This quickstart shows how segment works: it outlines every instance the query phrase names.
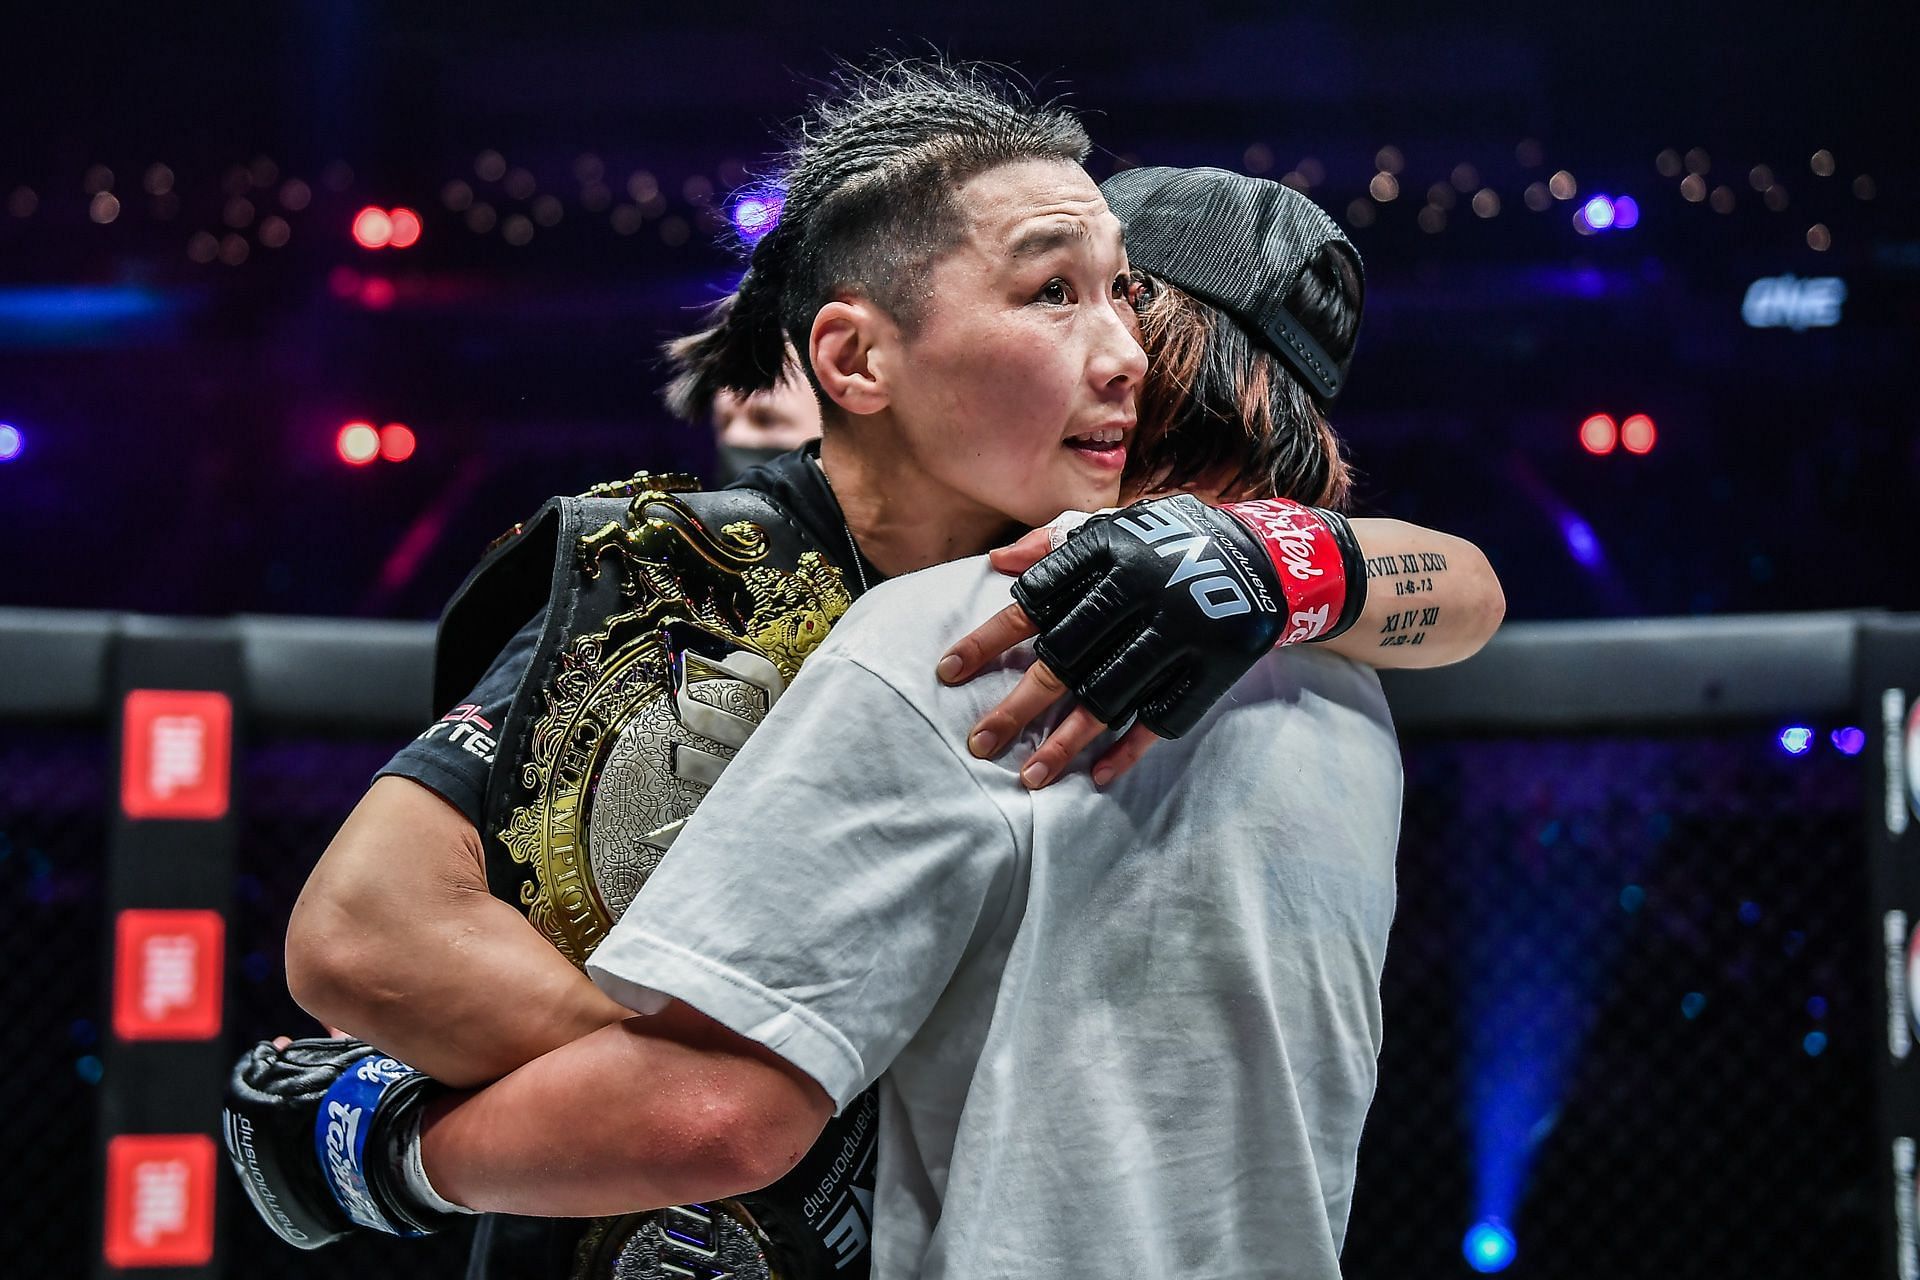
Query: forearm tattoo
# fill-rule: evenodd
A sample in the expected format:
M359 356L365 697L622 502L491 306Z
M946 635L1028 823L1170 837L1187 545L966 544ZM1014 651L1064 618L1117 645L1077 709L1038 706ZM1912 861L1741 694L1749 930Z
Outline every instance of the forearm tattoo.
M1395 597L1403 597L1429 593L1436 589L1435 577L1447 572L1446 556L1439 552L1416 552L1377 556L1365 560L1368 580L1376 578L1391 579ZM1422 644L1428 629L1438 624L1441 612L1438 606L1394 612L1387 616L1380 631L1380 647Z

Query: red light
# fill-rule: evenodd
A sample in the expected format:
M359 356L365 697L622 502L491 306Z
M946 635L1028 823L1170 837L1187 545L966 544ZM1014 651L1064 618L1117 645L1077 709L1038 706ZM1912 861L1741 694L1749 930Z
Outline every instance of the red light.
M1605 413L1589 416L1581 425L1579 434L1581 446L1593 455L1604 455L1612 452L1617 443L1617 430L1615 420Z
M379 433L379 455L389 462L403 462L413 455L417 446L417 440L414 432L403 423L388 423Z
M341 298L351 298L357 295L361 287L361 275L350 266L335 266L329 273L328 284L330 292L335 296Z
M1621 443L1629 452L1642 455L1651 451L1657 439L1655 422L1647 414L1634 414L1625 419L1621 425L1620 437Z
M350 465L361 466L372 462L381 450L381 436L371 424L363 421L355 421L347 424L340 430L336 443L337 452L342 460Z
M420 240L422 229L421 219L416 212L408 208L400 207L392 210L389 215L390 230L387 243L391 248L402 249L410 247Z
M390 280L378 276L366 278L360 288L359 300L363 306L373 310L386 310L392 306L397 296L396 288Z
M386 211L377 207L368 206L359 211L352 224L352 236L361 247L372 250L384 247L391 242L395 227L392 219Z

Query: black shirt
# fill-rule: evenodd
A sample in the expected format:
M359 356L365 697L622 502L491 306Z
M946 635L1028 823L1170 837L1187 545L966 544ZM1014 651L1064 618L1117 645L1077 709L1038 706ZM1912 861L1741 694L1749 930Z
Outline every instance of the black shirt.
M375 776L403 776L434 791L481 829L485 796L498 748L497 736L539 638L543 615L536 615L511 638L471 692L455 708L400 750ZM751 488L769 496L787 511L824 556L840 570L849 593L858 598L864 582L875 584L884 578L870 562L858 554L839 507L816 461L819 447L815 441L746 471L730 488Z

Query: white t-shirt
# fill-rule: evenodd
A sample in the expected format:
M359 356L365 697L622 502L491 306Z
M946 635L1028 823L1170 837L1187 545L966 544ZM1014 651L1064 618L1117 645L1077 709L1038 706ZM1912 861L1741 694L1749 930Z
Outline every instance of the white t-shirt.
M726 772L588 968L609 995L643 1012L674 996L790 1060L844 1106L878 1077L882 1103L873 1246L875 1277L975 1280L1070 1276L1337 1277L1361 1126L1374 1089L1381 1034L1379 982L1394 905L1401 776L1397 745L1376 676L1330 653L1289 649L1263 659L1189 736L1157 746L1102 794L1081 767L1040 793L1023 788L1015 772L1045 725L996 762L973 760L963 745L968 726L1013 686L1031 653L959 689L939 685L933 670L946 645L1008 602L1007 580L975 558L894 580L869 592L841 622Z

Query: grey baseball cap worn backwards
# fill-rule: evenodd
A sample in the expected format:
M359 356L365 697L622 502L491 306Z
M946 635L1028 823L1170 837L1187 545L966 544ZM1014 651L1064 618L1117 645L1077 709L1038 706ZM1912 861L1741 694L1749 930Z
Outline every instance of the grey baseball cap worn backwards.
M1307 197L1282 184L1214 168L1181 169L1156 167L1122 170L1100 185L1108 205L1126 228L1126 242L1131 263L1226 311L1292 365L1318 400L1329 403L1344 385L1348 362L1335 362L1283 304L1309 262L1329 243L1342 244L1358 271L1361 258L1334 221ZM1357 313L1363 299L1352 299Z

